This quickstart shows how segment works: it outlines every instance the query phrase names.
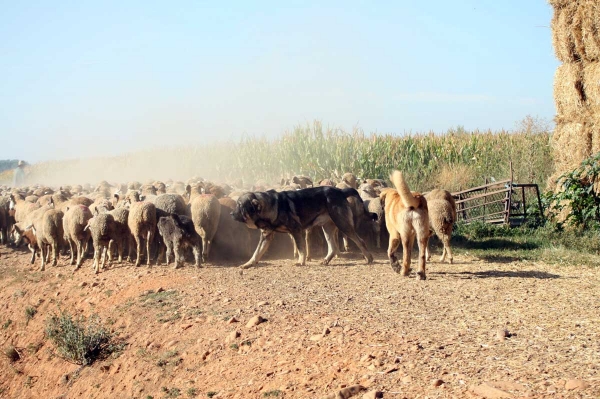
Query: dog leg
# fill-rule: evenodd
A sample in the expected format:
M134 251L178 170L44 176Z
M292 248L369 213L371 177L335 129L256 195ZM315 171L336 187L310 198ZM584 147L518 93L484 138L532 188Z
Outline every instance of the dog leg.
M322 226L323 232L328 245L328 252L326 256L321 263L324 265L328 265L335 255L339 252L337 240L335 239L335 235L337 235L338 231L337 227L332 223L328 223Z
M274 232L270 231L262 230L261 233L258 245L251 259L240 267L242 269L246 269L258 263L264 254L267 250L271 242L274 237Z
M390 232L388 251L388 256L392 268L396 273L400 273L400 266L397 258L395 253L397 249L400 244L400 239L399 235L397 231Z
M312 260L311 255L311 247L310 242L311 244L312 231L313 227L309 227L309 228L305 230L306 251L306 258L307 262Z
M299 256L298 251L298 247L295 240L293 235L290 233L289 232L289 237L290 237L293 244L293 257L294 259Z
M401 236L403 249L402 276L408 276L410 272L411 256L412 249L414 242L415 232L413 231L408 234L405 234Z
M294 264L297 266L304 266L306 263L306 244L303 238L303 231L299 230L289 234L291 234L294 240L294 244L297 249L299 257L297 262Z

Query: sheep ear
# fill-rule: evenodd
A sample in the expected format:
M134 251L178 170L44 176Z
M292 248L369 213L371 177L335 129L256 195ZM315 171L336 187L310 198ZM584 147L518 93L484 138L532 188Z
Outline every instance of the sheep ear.
M253 199L251 202L254 207L260 212L261 211L261 207L260 203L257 199Z

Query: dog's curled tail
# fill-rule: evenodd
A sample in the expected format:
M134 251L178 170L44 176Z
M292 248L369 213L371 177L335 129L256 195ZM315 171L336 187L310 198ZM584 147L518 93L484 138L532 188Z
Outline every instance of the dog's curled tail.
M392 174L391 179L405 207L412 209L418 208L419 204L419 200L413 196L406 182L405 181L401 172L396 169Z

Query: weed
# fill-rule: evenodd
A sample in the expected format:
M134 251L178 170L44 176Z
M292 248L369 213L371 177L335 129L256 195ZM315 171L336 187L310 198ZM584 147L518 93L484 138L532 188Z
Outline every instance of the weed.
M240 349L239 348L238 344L234 343L230 345L230 349L236 350Z
M120 348L113 346L113 338L110 332L105 329L100 323L100 318L96 315L90 316L87 320L82 316L75 318L65 311L58 314L52 314L46 323L46 335L54 344L60 356L67 360L79 365L88 365L92 363L97 359L106 357Z
M28 323L37 313L37 309L33 307L27 307L25 310L26 318L26 322L28 325Z
M217 395L218 392L214 391L208 391L206 394L208 398L211 398Z
M198 395L198 391L197 389L192 387L193 388L189 388L186 392L188 397L192 398L197 396Z
M3 329L8 329L8 327L12 324L12 320L10 319L8 319L3 325Z
M27 388L31 388L33 385L33 378L31 376L27 376L26 381L25 379L24 386Z
M43 345L42 341L34 344L32 343L28 344L27 349L28 353L33 354L37 353L39 350Z
M176 398L180 396L181 392L179 388L172 388L162 387L161 389L164 394L165 392L165 398Z
M115 292L112 290L107 290L103 293L108 297L109 297Z
M269 391L263 392L263 397L279 397L281 393L281 391L279 390L273 390Z
M19 353L14 346L10 345L4 351L5 356L7 357L10 362L17 362L21 357Z

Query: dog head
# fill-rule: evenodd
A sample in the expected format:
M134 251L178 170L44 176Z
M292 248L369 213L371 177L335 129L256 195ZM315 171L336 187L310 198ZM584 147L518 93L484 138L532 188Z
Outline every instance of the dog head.
M248 225L248 227L255 229L257 228L255 222L258 219L263 208L262 200L253 192L249 192L240 196L237 201L234 209L231 213L232 218L237 221Z

